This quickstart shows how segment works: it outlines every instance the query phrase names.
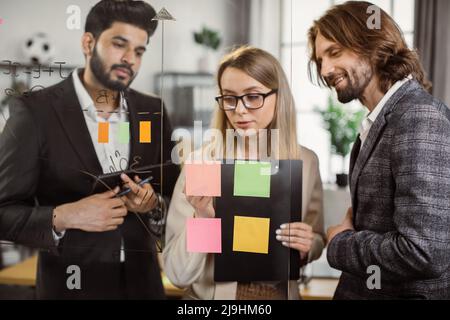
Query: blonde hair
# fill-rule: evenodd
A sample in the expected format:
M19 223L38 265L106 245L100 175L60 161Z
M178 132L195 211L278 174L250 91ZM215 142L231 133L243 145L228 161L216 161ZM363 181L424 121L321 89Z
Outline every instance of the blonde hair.
M299 158L297 137L295 104L287 78L278 60L269 53L261 49L249 46L243 46L233 50L223 58L219 66L217 74L217 82L220 93L222 93L221 80L223 74L226 69L230 67L238 69L242 71L265 86L271 89L277 89L277 96L275 112L274 116L268 128L267 128L270 135L270 129L279 129L279 149L276 157L282 159L294 159ZM211 127L220 131L224 140L222 145L225 145L226 129L232 128L224 111L217 107L213 116ZM269 144L271 139L267 139ZM272 150L269 145L268 150ZM271 154L272 158L275 155Z

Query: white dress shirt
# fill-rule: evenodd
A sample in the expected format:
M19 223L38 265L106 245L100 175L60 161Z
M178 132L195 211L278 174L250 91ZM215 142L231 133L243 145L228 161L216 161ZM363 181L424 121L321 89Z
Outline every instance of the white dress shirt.
M130 150L130 143L119 143L119 128L121 123L128 121L128 107L121 91L120 96L120 101L118 110L110 114L108 120L100 116L101 110L96 108L95 104L79 78L79 69L76 69L72 75L75 91L83 112L84 116L95 150L98 159L104 173L108 173L125 170L127 169ZM98 143L98 126L100 122L109 122L109 136L108 143ZM53 231L54 238L57 243L64 237L65 231L59 235ZM120 257L122 263L125 259L123 249L123 238ZM106 98L98 94L102 99ZM112 100L112 97L107 98Z
M361 149L364 143L373 124L383 108L388 100L389 100L400 87L413 77L409 76L407 78L398 81L390 88L377 105L363 120L359 129L361 144Z

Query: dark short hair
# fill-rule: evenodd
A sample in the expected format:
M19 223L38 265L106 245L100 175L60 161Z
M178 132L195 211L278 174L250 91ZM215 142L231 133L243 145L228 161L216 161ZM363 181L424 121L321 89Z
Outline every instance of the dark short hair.
M157 21L151 20L156 16L156 12L154 8L144 1L122 0L101 0L89 11L86 21L85 28L85 32L89 32L93 34L94 38L98 39L102 32L110 28L114 22L121 22L130 24L146 31L150 39L157 27Z

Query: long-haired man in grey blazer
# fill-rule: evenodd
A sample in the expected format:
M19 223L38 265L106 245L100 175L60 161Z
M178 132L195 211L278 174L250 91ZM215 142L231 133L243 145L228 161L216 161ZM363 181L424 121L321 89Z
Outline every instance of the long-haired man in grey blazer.
M311 50L310 75L317 71L318 81L336 91L339 99L343 104L358 99L370 112L361 125L360 133L353 147L350 164L350 185L352 204L342 224L329 228L327 257L331 267L343 270L334 299L450 299L450 109L427 92L432 86L426 78L416 52L408 48L401 32L392 18L379 8L371 7L371 3L351 1L331 8L309 29L309 42ZM380 10L378 25L370 20L372 9Z

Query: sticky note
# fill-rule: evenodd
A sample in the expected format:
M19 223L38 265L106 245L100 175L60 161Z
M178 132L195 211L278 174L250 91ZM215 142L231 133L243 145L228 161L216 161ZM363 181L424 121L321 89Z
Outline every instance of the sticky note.
M200 164L192 163L193 164L186 163L185 167L186 177L186 195L191 196L204 196L217 197L221 196L221 166L220 162L215 162L213 163L198 163Z
M140 121L140 143L151 143L151 122L149 121Z
M269 240L270 218L262 218L243 216L235 216L234 219L233 244L233 251L268 254Z
M259 197L270 198L270 188L271 174L270 176L271 162L243 161L239 160L235 162L234 181L234 196L240 196Z
M108 143L109 141L109 123L107 122L99 122L98 125L98 143Z
M130 126L129 122L124 122L119 124L119 143L122 144L128 144L130 141Z
M215 253L222 253L221 236L221 219L217 218L188 218L186 223L187 250L188 252Z

